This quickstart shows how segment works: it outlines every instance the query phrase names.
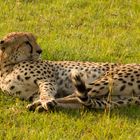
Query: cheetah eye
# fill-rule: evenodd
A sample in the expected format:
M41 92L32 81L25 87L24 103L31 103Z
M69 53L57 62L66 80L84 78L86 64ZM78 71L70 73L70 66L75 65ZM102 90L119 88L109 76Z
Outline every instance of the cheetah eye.
M29 41L26 41L25 43L30 46L31 50L30 53L33 53L33 48Z
M29 41L24 42L28 45L29 43L30 45Z
M3 44L4 42L4 40L2 40L1 39L0 44Z

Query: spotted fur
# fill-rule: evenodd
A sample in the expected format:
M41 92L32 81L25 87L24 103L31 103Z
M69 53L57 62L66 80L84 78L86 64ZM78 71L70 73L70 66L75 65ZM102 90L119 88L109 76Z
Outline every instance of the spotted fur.
M4 92L12 96L16 96L22 99L34 101L26 107L30 110L34 110L36 109L40 110L44 109L47 110L55 106L69 108L79 108L83 106L83 105L90 108L105 108L108 104L111 106L122 105L124 101L130 102L134 101L132 97L136 97L139 96L140 85L139 84L139 70L140 66L135 64L123 65L108 63L81 62L65 61L44 61L40 59L40 55L42 51L38 44L36 43L36 39L33 34L29 33L19 32L9 34L0 41L0 89ZM113 100L108 100L110 93Z
M74 62L66 61L60 62L45 61L39 60L40 54L42 51L38 44L36 43L36 39L33 34L29 33L19 32L14 33L10 33L0 41L0 87L2 91L12 96L17 96L22 99L29 100L34 100L34 98L39 99L27 107L32 109L32 105L36 104L40 105L47 110L48 108L48 104L53 103L55 106L55 98L64 97L75 92L75 88L72 83L71 78L71 72L73 69L77 69L82 77L88 82L90 82L98 78L102 75L112 67L116 64L101 63L101 64L96 63L82 62Z
M111 108L118 107L126 106L134 104L140 104L140 65L138 64L127 64L125 65L121 65L117 67L116 67L112 70L109 71L104 75L90 83L86 84L87 83L83 80L78 71L74 72L72 72L72 79L74 86L75 84L76 89L75 94L76 92L75 98L78 100L74 103L79 102L88 108L100 108L102 109L107 107Z

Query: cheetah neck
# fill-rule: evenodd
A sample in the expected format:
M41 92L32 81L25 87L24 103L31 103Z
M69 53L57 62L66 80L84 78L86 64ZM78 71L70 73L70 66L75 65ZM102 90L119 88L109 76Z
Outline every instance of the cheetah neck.
M9 74L12 70L15 64L12 64L6 61L2 61L4 62L1 62L0 69L0 77L4 77L2 76Z

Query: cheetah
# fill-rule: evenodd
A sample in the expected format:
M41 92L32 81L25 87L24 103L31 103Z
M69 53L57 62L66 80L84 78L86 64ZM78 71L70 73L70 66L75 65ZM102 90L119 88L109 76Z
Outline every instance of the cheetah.
M80 71L82 75L87 81L87 83L96 79L102 75L111 68L115 67L115 64L101 63L101 64L96 63L82 62L72 62L68 61L60 62L44 61L40 60L40 55L42 51L38 44L36 42L36 38L30 33L26 33L19 32L15 33L10 33L0 41L0 89L4 92L12 96L16 96L21 99L30 100L32 101L38 98L38 100L34 103L40 102L41 106L43 106L47 111L47 105L50 101L54 101L57 97L64 97L73 93L74 93L75 88L72 83L70 76L72 69L76 69Z
M54 107L73 108L79 108L83 107L92 108L104 108L108 105L112 107L117 106L127 105L131 103L139 103L139 87L140 89L139 80L139 71L140 65L135 64L121 65L123 64L105 63L85 62L63 61L53 61L43 60L40 58L42 51L37 42L35 37L32 33L22 32L13 32L4 37L0 42L0 89L5 93L9 95L18 97L21 99L32 101L33 102L26 107L30 110L48 110ZM108 99L110 96L111 100Z

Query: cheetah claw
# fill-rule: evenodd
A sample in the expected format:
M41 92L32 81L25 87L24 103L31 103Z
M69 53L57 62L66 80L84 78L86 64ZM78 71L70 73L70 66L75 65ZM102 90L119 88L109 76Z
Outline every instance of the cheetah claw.
M51 100L45 101L38 100L28 105L27 106L26 108L30 111L34 111L41 112L46 111L53 110L57 103L56 104L55 100Z
M49 101L45 101L41 102L43 108L48 111L49 110L53 110L54 108L57 104L55 100L47 100Z
M41 105L41 104L40 100L36 100L38 101L34 101L33 103L27 105L26 108L30 111L35 111L37 107Z

